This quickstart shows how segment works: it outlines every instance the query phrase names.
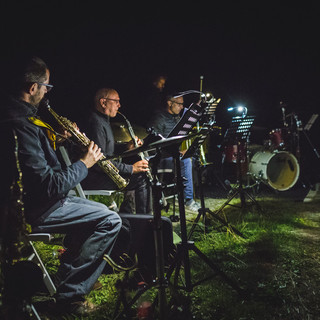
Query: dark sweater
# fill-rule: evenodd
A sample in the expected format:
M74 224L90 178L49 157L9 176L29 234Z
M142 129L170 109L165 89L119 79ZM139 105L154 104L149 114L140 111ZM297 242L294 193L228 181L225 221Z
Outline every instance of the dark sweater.
M165 139L178 122L180 118L180 116L171 114L167 111L165 110L159 110L154 113L154 114L149 122L148 128L149 127L153 127L153 129L157 132L155 133L161 134Z

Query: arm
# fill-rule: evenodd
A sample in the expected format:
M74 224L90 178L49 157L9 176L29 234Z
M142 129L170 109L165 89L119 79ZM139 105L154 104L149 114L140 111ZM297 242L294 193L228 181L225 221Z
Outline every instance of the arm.
M87 131L87 135L89 139L93 140L101 149L102 153L107 156L112 156L114 153L114 139L111 127L107 121L95 117L89 119ZM118 168L121 175L126 174L133 174L133 169L132 165L127 164L117 161L112 161L113 164ZM101 170L99 167L95 166L95 170Z
M16 128L19 146L19 157L23 172L23 179L26 191L33 195L50 199L51 198L59 198L65 194L86 177L88 170L84 162L79 160L68 167L64 169L62 169L54 151L49 144L48 140L41 129L31 124L17 127Z

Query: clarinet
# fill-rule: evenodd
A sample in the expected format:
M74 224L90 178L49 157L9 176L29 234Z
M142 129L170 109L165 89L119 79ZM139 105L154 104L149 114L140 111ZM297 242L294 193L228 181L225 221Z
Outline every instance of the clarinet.
M121 115L124 119L126 122L129 133L134 143L135 148L140 147L138 146L138 142L137 140L134 132L130 122L129 121L123 114L118 111L116 112ZM148 155L147 153L142 152L138 153L138 154L142 160L145 160ZM146 174L150 182L154 181L153 180L153 179L150 169L146 172Z

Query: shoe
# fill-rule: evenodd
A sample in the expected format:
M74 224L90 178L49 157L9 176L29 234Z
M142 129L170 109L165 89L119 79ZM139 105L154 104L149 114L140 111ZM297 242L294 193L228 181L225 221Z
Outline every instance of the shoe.
M102 289L103 287L102 283L101 282L97 280L92 288L92 290L97 290L95 291Z
M200 204L199 204L193 200L192 200L188 203L186 203L185 208L186 209L193 212L199 212L197 211L201 208Z
M61 316L66 314L70 314L80 316L84 316L89 314L98 310L99 306L87 301L79 300L81 301L57 302L51 303L47 305L46 312L55 316Z

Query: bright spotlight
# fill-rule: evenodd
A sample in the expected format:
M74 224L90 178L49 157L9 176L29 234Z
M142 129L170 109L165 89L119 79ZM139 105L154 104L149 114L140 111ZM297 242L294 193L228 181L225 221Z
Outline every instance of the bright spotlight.
M229 112L233 112L235 117L240 117L238 118L242 117L242 118L246 117L247 113L247 108L242 106L239 106L235 107L230 107L227 109Z

